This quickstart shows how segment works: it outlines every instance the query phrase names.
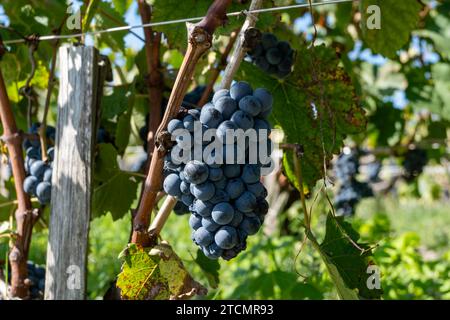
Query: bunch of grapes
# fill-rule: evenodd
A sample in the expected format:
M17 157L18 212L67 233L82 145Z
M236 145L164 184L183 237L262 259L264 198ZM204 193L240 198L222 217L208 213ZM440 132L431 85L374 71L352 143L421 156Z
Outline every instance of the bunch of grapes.
M416 148L416 149L409 149L405 155L403 163L404 171L404 177L406 181L410 182L412 181L423 172L423 168L424 168L428 161L427 154L425 150Z
M261 40L248 54L254 64L267 73L276 75L280 78L286 77L291 71L294 60L294 51L288 42L284 41L279 41L276 36L270 33L264 33L261 38Z
M354 214L355 208L356 206L362 198L373 196L373 191L367 182L360 182L355 178L359 171L359 156L356 151L348 154L341 154L338 158L335 164L335 174L340 186L339 190L335 197L335 205L338 215L346 216L350 216Z
M260 181L261 170L271 164L270 155L272 147L270 139L261 143L262 138L259 134L253 141L246 141L243 146L227 138L228 134L240 129L246 132L252 128L258 133L266 130L266 139L271 128L266 119L272 109L272 96L267 90L260 88L253 91L247 82L237 82L229 90L223 89L216 92L212 100L201 109L192 109L187 111L184 116L170 121L167 129L176 142L171 153L166 156L164 168L165 176L163 187L166 193L175 197L190 209L191 214L189 222L193 230L192 239L210 259L222 258L228 260L234 258L240 251L245 250L247 237L256 233L260 228L268 210L267 191ZM266 152L266 161L251 161L250 143ZM199 128L203 139L194 139ZM208 130L214 132L210 139L206 138ZM180 155L183 161L174 160L174 155ZM218 144L222 147L223 153L215 148ZM200 160L196 156L198 149L201 153ZM231 151L235 156L226 155ZM190 151L185 155L184 150Z
M31 299L42 299L44 293L45 285L45 268L39 266L28 260L27 265L28 275L28 279L30 282L30 295Z
M52 171L54 155L54 148L50 147L47 151L47 161L42 161L42 156L40 142L39 140L32 140L26 139L24 142L24 146L26 154L24 164L27 175L23 183L23 188L25 192L31 196L36 196L41 204L49 204L51 197L51 189ZM46 138L51 142L55 140L55 127L48 126L46 130ZM28 130L32 134L37 134L40 126L40 123L36 123Z

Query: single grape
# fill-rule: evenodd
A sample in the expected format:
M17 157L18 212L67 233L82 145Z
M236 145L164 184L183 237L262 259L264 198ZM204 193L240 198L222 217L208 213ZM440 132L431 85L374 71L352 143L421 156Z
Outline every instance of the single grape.
M221 190L225 189L226 185L227 185L227 181L228 181L226 177L223 177L219 180L214 182L214 185L216 189L223 189Z
M40 148L32 147L28 147L26 151L26 156L28 156L30 158L36 159L40 159L41 157L41 153Z
M237 125L237 126L245 131L253 127L254 123L254 121L253 117L249 114L241 110L239 110L232 114L231 120Z
M198 245L204 246L208 246L210 244L214 241L214 234L210 232L203 227L199 227L195 232L194 235L195 241L196 241Z
M52 178L52 168L47 168L44 173L43 177L43 181L50 182L51 182Z
M283 57L282 53L280 52L278 48L274 47L267 50L265 56L268 62L273 65L277 65L282 61Z
M238 164L225 164L223 168L224 176L229 179L239 177L241 174L241 166Z
M196 230L202 226L202 218L193 214L192 214L189 219L189 223L190 227L194 230Z
M208 179L211 181L219 181L223 176L223 172L221 168L209 168L209 174Z
M278 70L282 72L288 72L288 74L291 70L293 62L293 60L291 57L287 56L278 64Z
M236 199L235 204L235 208L240 211L244 213L253 211L257 204L257 200L253 193L246 191L240 197Z
M197 160L192 160L187 163L184 168L184 173L187 180L189 182L193 184L199 184L205 182L208 178L209 172L208 165Z
M214 108L202 108L201 114L200 117L200 122L204 125L209 128L217 128L220 123L221 123L223 119L222 114L218 110L213 107Z
M239 227L245 234L250 235L256 234L260 227L261 227L261 223L259 219L254 217L245 217L241 223Z
M239 109L251 115L251 116L255 116L259 114L262 110L262 106L260 102L256 97L252 96L247 96L242 98L239 102Z
M278 44L278 40L276 36L270 33L264 33L261 38L261 43L264 49L267 50L271 48L276 46Z
M54 156L55 152L54 147L50 147L47 151L47 155L50 161L53 161L54 160Z
M205 183L197 184L191 184L190 189L192 195L196 198L200 200L207 201L213 197L215 193L215 188L213 183L211 182L203 182Z
M30 174L34 176L39 180L42 180L44 173L47 167L45 163L46 162L40 161L42 160L37 160L31 165L30 170Z
M213 221L212 217L203 217L202 220L202 225L207 231L214 232L221 227L220 226L220 225Z
M168 194L175 197L180 198L182 194L180 188L181 180L177 174L173 173L167 176L164 180L163 187L164 191Z
M254 164L248 164L243 167L241 179L247 184L251 184L255 183L259 181L261 175L261 171L259 166Z
M215 105L218 100L223 97L229 97L230 94L228 89L221 89L214 93L214 95L212 101L213 104Z
M216 223L221 225L225 225L232 221L234 216L234 210L232 206L227 202L222 202L217 204L216 204L213 209L211 214L212 218Z
M229 180L225 190L228 194L231 199L235 199L239 197L245 190L245 186L243 181L239 178L234 178L230 180Z
M255 195L256 198L265 198L267 195L267 191L263 184L262 183L258 181L257 183L251 184L247 184L247 190L251 192Z
M215 243L213 243L209 246L204 248L203 252L206 254L204 255L211 259L217 259L222 255L223 251L223 249L216 245L218 244Z
M255 62L256 65L265 72L269 72L270 66L271 66L270 64L265 57L266 56L261 56L257 58Z
M225 249L230 249L234 247L238 242L238 237L236 229L230 226L222 226L216 233L214 237L215 242L220 248Z
M41 204L45 204L49 202L51 198L51 184L48 182L41 182L37 185L36 192L36 196L37 196L39 201Z
M215 109L217 109L222 115L224 120L230 119L231 115L236 111L238 106L237 105L236 101L232 98L228 96L223 96L215 101L214 103Z
M194 198L191 194L183 194L181 197L181 199L183 203L184 204L189 207L189 206L193 204Z
M253 96L257 98L260 102L262 106L262 108L261 112L264 112L272 108L273 102L273 97L267 89L262 88L258 88L253 92Z
M230 96L237 102L244 97L250 95L252 95L253 91L252 87L247 82L241 81L242 82L237 82L232 85L230 89Z
M216 133L216 135L219 141L223 143L229 144L233 144L235 140L234 135L236 129L237 131L238 127L235 122L228 120L224 120L218 127Z
M170 134L172 134L175 130L180 129L184 129L184 126L182 121L178 119L172 119L168 124L167 129Z
M192 206L192 210L203 217L207 217L211 215L213 204L209 202L196 199L193 204Z
M292 53L292 50L290 44L286 41L280 41L277 43L277 47L280 52L285 56L286 56Z
M188 114L183 119L183 124L184 128L190 132L194 132L194 121L196 120L192 115Z
M35 195L36 193L36 188L39 182L39 180L34 176L29 176L24 179L23 186L25 192L30 195Z
M214 204L217 204L221 202L228 202L230 199L230 197L226 191L221 189L216 189L215 194L209 201L210 202Z
M228 224L231 226L237 228L240 224L242 221L244 216L243 213L237 210L235 210L233 220Z

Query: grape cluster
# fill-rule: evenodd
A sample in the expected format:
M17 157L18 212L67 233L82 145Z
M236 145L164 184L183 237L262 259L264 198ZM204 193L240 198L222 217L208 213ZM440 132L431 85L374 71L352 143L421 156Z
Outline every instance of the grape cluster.
M39 266L28 260L27 264L28 276L28 280L31 282L29 287L31 300L32 299L42 299L44 293L45 285L45 268Z
M192 109L187 111L184 116L170 121L167 129L176 142L171 153L166 156L164 167L165 176L163 187L165 192L181 201L191 212L189 223L193 230L192 239L210 259L222 258L228 260L234 258L240 251L245 250L247 237L256 233L260 228L268 210L267 191L260 181L261 169L271 163L260 161L250 162L249 142L259 146L259 141L246 141L244 150L234 140L231 144L225 137L230 131L254 129L258 133L264 129L270 132L270 126L266 119L272 109L272 96L267 90L260 88L253 90L247 82L237 82L229 90L223 89L216 92L212 100L201 109ZM215 141L227 150L234 148L233 164L224 160L228 151L220 152L215 149L209 153L209 157L205 155ZM202 141L185 140L186 136L177 134L177 129L195 136L195 127L200 127L202 132ZM173 155L181 154L184 149L191 150L183 162L173 160ZM205 141L203 133L211 129L215 132L210 141ZM194 155L197 148L201 150L203 157L200 162ZM267 139L267 156L270 156L271 146L270 139ZM230 147L226 149L227 142Z
M270 33L263 33L261 39L261 40L248 54L254 64L267 73L276 75L280 78L286 77L291 71L294 60L294 51L288 42L284 41L279 41L275 35Z
M42 156L40 142L39 140L32 140L26 139L24 142L24 146L26 154L24 164L27 175L23 183L23 188L26 193L32 196L36 196L41 204L49 204L51 197L51 189L52 171L54 155L54 148L50 147L47 151L48 161L42 161ZM53 143L55 139L55 127L48 126L46 130L46 139ZM36 123L32 125L29 131L32 134L37 134L40 124Z
M406 181L410 182L412 181L423 172L423 168L424 168L428 161L427 154L425 150L416 148L416 149L409 149L405 155L403 163L404 173L404 177Z
M347 216L353 215L356 206L362 198L373 196L373 191L367 182L360 182L355 178L359 171L359 157L356 151L348 154L341 154L338 158L335 164L335 173L340 186L339 190L335 197L335 206L338 215Z

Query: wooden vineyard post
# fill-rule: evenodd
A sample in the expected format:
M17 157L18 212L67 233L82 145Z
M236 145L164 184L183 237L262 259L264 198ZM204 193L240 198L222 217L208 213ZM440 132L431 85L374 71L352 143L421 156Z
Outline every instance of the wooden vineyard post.
M104 77L99 66L101 60L97 50L92 47L76 46L70 45L61 47L59 51L60 83L58 102L58 117L56 129L55 156L53 167L51 209L47 255L45 299L68 300L77 300L85 298L86 290L86 274L89 226L91 211L93 188L93 180L94 150L96 139L96 121Z

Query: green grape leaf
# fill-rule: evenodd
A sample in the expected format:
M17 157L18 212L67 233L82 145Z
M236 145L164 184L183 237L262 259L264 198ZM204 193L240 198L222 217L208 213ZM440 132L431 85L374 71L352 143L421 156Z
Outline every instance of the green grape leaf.
M434 103L430 106L430 111L436 113L440 115L445 119L450 120L450 64L441 62L434 64L431 69L432 77L434 81L434 92L433 99Z
M217 288L220 281L219 276L220 265L218 261L216 260L212 260L206 257L200 249L198 251L197 249L197 254L195 259L195 263L201 268L203 272L206 276L211 287L213 288Z
M395 109L391 103L379 103L379 105L374 113L370 116L369 121L370 125L374 127L377 132L376 137L376 146L388 146L390 140L398 131L404 125L403 110Z
M376 268L373 259L372 251L367 244L358 244L359 234L353 229L349 223L344 221L343 217L335 217L329 212L326 223L326 234L322 243L318 246L315 239L310 239L318 250L325 264L336 287L339 297L346 300L371 299L380 299L382 292L381 287L377 287L370 277L376 273L372 270L368 269L369 267ZM357 244L363 251L356 247ZM376 281L381 279L373 279Z
M170 20L183 19L187 17L191 18L202 17L206 14L212 2L208 0L195 0L189 1L167 0L154 0L152 22L166 21ZM176 48L184 51L187 46L187 32L185 26L178 24L173 25L155 26L154 29L164 33L167 37L170 48ZM226 25L218 28L215 35L228 35L243 24L244 20L243 16L230 17ZM275 15L268 13L260 16L257 25L264 27L272 24L275 20ZM233 2L229 7L228 12L236 12L248 9L248 4L240 4Z
M237 75L237 79L248 81L254 88L263 87L269 90L274 97L273 111L270 119L273 125L282 128L287 143L297 143L303 145L304 155L301 160L303 178L305 185L311 188L323 175L324 160L329 161L333 154L339 153L341 146L346 135L360 132L365 129L366 121L363 109L359 105L349 76L338 66L339 62L333 49L321 45L312 50L303 47L298 50L293 73L283 80L279 80L265 73L255 66L244 61ZM292 152L286 152L283 161L285 171L290 181L299 189L294 169Z
M104 96L101 101L102 115L102 119L112 119L116 116L120 115L126 111L129 107L129 100L131 96L130 89L130 85L124 85L122 86L115 86L113 90L112 94Z
M93 201L93 217L100 216L110 212L114 220L120 219L127 213L137 197L138 182L135 177L131 177L128 173L121 171L118 165L117 160L118 154L114 147L110 144L100 144L98 147L98 154L96 158L95 169L95 174L96 186L94 190Z
M113 8L111 3L104 2L100 2L96 11L95 18L95 24L92 28L95 30L102 30L119 26L124 26L128 24L125 21L124 16L118 12L115 8ZM104 44L106 48L108 48L115 52L125 51L125 45L124 38L128 33L125 31L119 31L117 32L107 33L103 33L98 36L99 44Z
M136 300L155 300L178 299L184 299L192 297L197 294L202 295L206 294L207 290L193 279L186 270L181 260L174 252L168 243L164 242L149 250L134 244L130 244L124 257L124 261L121 272L118 277L117 283L117 287L121 289L122 298Z
M422 8L422 4L418 1L414 0L407 1L403 0L362 0L360 4L362 31L363 41L374 53L378 53L389 58L395 58L397 54L397 50L401 49L408 41L412 32L417 26L420 17L419 13ZM379 10L373 11L369 10L373 6ZM379 26L374 25L378 18Z
M135 98L134 91L128 99L128 106L127 111L120 115L117 125L115 137L115 144L118 149L118 154L123 154L123 153L128 145L129 140L131 131L131 118L133 110Z

